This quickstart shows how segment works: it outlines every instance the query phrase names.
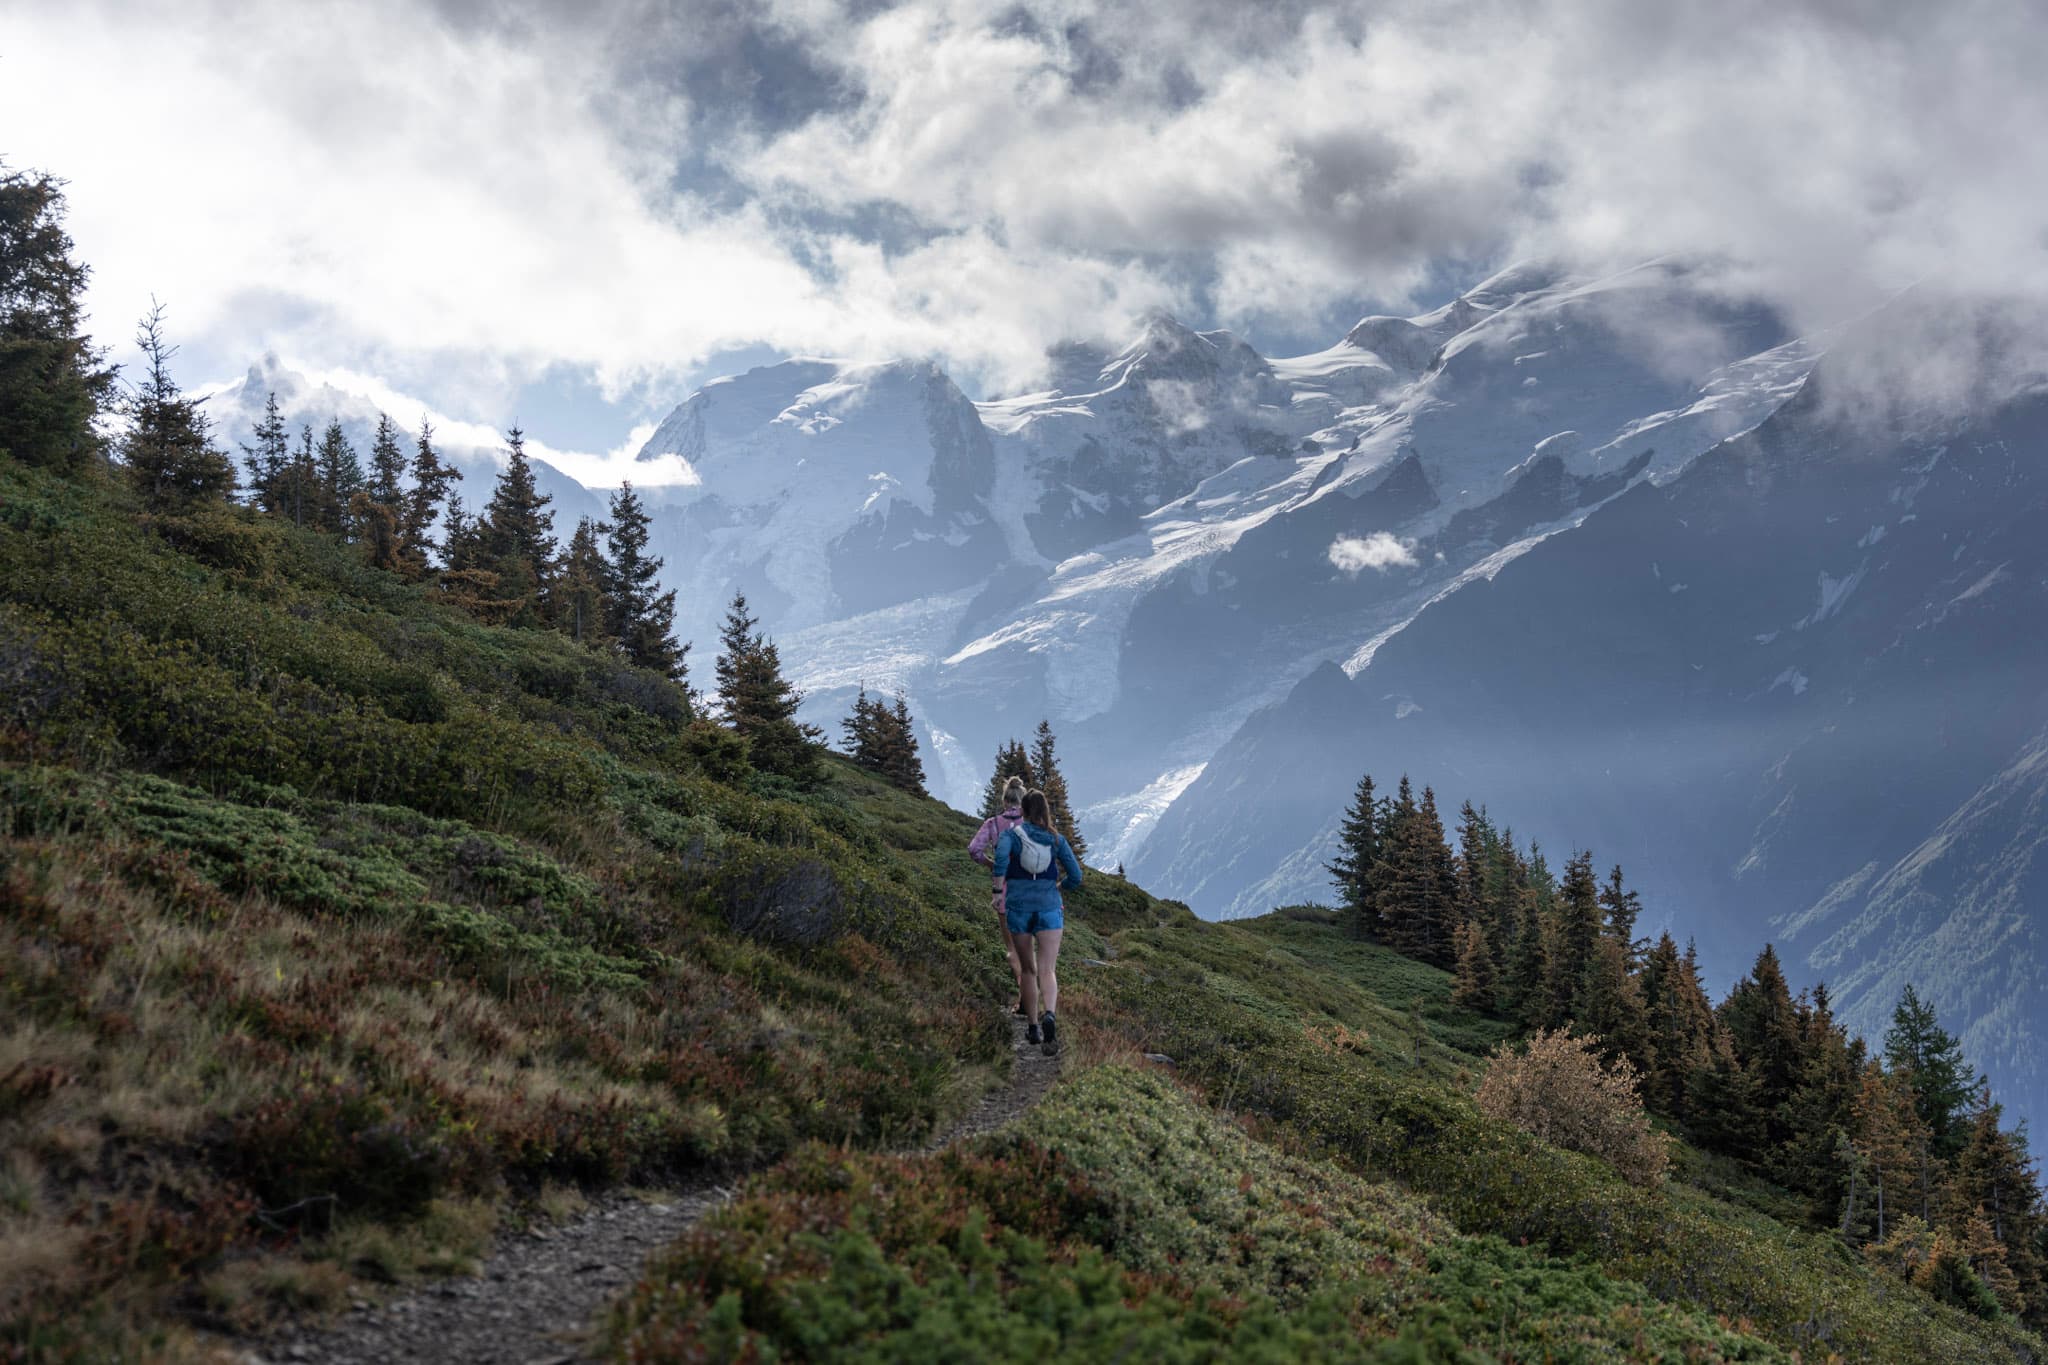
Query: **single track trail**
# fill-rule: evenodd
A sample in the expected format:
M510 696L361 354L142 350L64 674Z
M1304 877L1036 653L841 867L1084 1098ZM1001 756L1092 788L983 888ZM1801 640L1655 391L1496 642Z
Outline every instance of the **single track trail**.
M248 1365L571 1365L589 1360L593 1331L606 1307L639 1279L644 1263L732 1194L730 1187L708 1182L667 1193L657 1200L611 1195L561 1225L506 1235L476 1276L452 1278L373 1305L363 1304L336 1323L251 1346L244 1357ZM1016 1056L1008 1085L987 1093L972 1110L918 1151L932 1152L1001 1127L1031 1110L1055 1080L1061 1061L1024 1042L1024 1020L1011 1018Z

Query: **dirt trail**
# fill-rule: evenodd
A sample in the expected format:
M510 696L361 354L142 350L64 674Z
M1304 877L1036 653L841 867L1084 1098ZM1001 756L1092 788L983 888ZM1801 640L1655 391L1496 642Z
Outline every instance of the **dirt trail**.
M439 1365L570 1365L590 1359L583 1347L606 1305L638 1280L642 1265L704 1214L730 1197L730 1189L709 1183L669 1193L660 1203L613 1196L560 1226L507 1236L475 1277L453 1279L354 1312L328 1328L264 1344L244 1356L249 1365L383 1365L404 1362ZM1025 1044L1023 1020L1012 1019L1016 1055L1009 1086L986 1095L970 1112L922 1150L929 1152L990 1131L1026 1113L1054 1082L1060 1062Z

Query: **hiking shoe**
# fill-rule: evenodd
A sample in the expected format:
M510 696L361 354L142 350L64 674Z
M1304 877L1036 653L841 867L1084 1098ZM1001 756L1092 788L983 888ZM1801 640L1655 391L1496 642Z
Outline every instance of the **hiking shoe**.
M1039 1025L1039 1030L1042 1034L1044 1047L1048 1055L1057 1050L1057 1026L1055 1016L1050 1010L1042 1014Z
M1038 1025L1034 1023L1027 1025L1025 1040L1027 1044L1036 1045L1041 1043L1041 1033Z
M1014 1017L1022 1019L1029 1019L1029 1015L1020 1002L1011 1008L1010 1012Z

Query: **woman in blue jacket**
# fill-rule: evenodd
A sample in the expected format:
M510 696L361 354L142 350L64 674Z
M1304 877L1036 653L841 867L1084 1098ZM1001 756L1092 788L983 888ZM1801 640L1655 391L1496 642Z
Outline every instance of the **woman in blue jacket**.
M991 857L998 889L1005 890L1005 922L1017 952L1021 995L1027 1019L1037 1017L1027 1028L1027 1042L1043 1044L1048 1054L1057 1049L1057 959L1063 926L1062 882L1077 887L1083 882L1082 869L1065 838L1052 829L1048 803L1042 790L1026 793L1022 803L1023 822L1001 834Z

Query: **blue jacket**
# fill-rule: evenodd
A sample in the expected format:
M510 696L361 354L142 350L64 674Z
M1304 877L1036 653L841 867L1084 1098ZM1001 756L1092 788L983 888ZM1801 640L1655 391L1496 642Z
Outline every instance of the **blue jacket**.
M992 852L992 866L1006 877L1006 905L1008 909L1022 911L1064 908L1059 892L1059 877L1063 873L1067 884L1078 887L1083 881L1082 868L1064 837L1027 821L1002 833ZM1016 861L1017 841L1027 833L1040 845L1050 842L1054 850L1054 864L1034 880Z

